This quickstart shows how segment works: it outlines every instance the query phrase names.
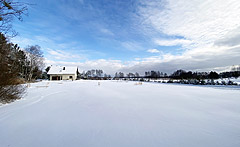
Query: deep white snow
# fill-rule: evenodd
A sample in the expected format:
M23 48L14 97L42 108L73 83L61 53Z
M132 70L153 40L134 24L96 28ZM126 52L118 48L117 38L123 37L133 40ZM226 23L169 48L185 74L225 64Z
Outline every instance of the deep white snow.
M134 82L100 81L57 81L53 82L45 81L29 85L27 95L22 99L10 104L0 106L0 146L3 147L240 147L240 89L223 88L205 87L182 85L151 83L144 83L141 85Z

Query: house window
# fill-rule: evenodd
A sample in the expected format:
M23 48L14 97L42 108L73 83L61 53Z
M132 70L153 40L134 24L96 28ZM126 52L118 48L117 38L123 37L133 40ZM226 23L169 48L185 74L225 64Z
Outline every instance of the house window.
M69 76L70 79L72 79L72 76Z

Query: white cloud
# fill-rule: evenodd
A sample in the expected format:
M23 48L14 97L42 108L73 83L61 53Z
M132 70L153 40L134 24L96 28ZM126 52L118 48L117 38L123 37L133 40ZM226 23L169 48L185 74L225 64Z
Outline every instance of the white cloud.
M13 37L15 38L11 38L11 42L12 42L16 44L20 45L20 47L23 47L21 48L28 46L29 45L33 45L34 43L35 42L31 39L19 37Z
M114 36L114 33L110 31L110 30L105 28L101 28L100 31L101 32L107 35Z
M240 63L240 40L240 34L239 30L240 26L239 21L240 23L240 4L238 0L221 1L211 0L202 1L198 0L193 1L185 0L180 1L176 0L167 0L164 2L156 0L151 0L147 1L143 1L139 7L138 11L140 16L141 22L143 22L143 29L148 31L147 35L152 36L156 36L156 34L165 34L162 36L181 37L185 39L175 39L153 38L153 42L158 45L165 46L171 46L180 45L185 49L183 53L173 55L171 54L159 55L159 57L149 57L149 63L147 59L130 68L136 70L151 69L156 69L166 71L172 71L180 68L184 68L189 70L218 69L222 69L221 67L229 66Z
M178 45L183 46L190 45L192 42L190 40L180 39L168 39L170 40L164 39L155 39L155 41L154 41L157 45L164 46L174 46Z
M84 4L84 0L77 0L82 4Z
M240 32L239 34L240 30L240 26L239 28L233 30L228 33L222 38L216 41L214 44L218 46L235 46L240 44Z
M35 36L35 39L40 42L50 43L54 42L52 40L44 36Z
M135 42L125 41L127 42L121 42L122 47L123 47L129 50L134 51L138 51L143 49L143 48L139 43Z
M47 57L51 56L49 57L52 59L61 60L65 61L63 60L80 60L78 61L85 59L85 55L75 54L74 55L73 51L70 51L56 50L48 48L47 48L47 53L48 51Z
M45 61L47 66L50 65L57 65L74 66L78 66L80 71L80 72L89 70L94 69L101 69L105 71L103 72L114 75L115 72L120 71L126 66L120 61L118 60L110 60L102 59L89 61L81 62L75 62L59 61L55 61L47 59Z
M157 4L155 5L147 5L147 7L140 7L139 12L143 18L146 25L150 25L158 31L164 33L168 35L174 35L181 36L196 43L201 44L212 43L225 35L230 31L237 28L239 26L240 18L239 16L240 12L239 8L240 4L238 0L230 0L226 1L214 0L208 0L204 1L198 0L193 1L185 0L180 1L176 0L168 0L165 6L158 5L157 6L158 1L152 0L151 2Z
M47 59L46 60L47 65L73 65L79 67L80 71L84 71L92 69L102 69L106 73L114 75L114 73L119 71L127 73L130 72L138 72L143 75L145 71L154 70L159 70L164 72L171 73L177 69L181 69L199 71L212 71L210 70L220 71L227 70L232 65L232 61L237 61L235 62L240 63L240 46L235 47L227 48L221 47L222 48L216 47L218 51L216 49L209 52L204 51L196 49L197 50L187 50L183 55L162 54L158 56L153 56L145 58L137 58L133 61L125 62L118 60L109 60L105 59L93 60L88 60L84 62L75 62L59 61L55 61ZM232 55L232 53L233 52L236 54ZM229 55L232 58L228 58ZM218 58L213 58L215 56Z
M152 53L159 53L161 52L157 49L148 49L147 52Z

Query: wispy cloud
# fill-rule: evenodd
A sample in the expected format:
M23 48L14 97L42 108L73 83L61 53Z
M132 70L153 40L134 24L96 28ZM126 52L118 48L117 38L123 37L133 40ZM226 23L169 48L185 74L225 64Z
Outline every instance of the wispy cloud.
M94 69L100 69L104 70L105 73L112 74L112 75L117 71L121 71L126 65L123 64L122 61L118 60L111 60L101 59L88 61L82 62L74 62L62 61L58 61L46 59L45 61L47 65L57 65L74 66L78 66L80 71L82 72L83 71Z
M82 4L84 4L84 0L77 0Z
M122 47L123 47L131 51L136 51L143 50L143 48L140 43L128 41L124 41L126 42L121 42Z
M110 30L105 28L101 28L100 31L101 32L104 34L112 36L114 36L114 33L110 31Z
M165 34L166 38L154 38L154 43L161 46L174 46L179 45L186 49L183 53L175 55L171 55L166 58L165 55L160 55L164 58L156 58L155 65L144 63L140 63L134 67L134 69L149 68L149 67L167 71L178 68L193 69L197 70L210 68L221 67L240 63L240 59L236 58L238 56L240 41L239 43L240 35L239 31L240 25L240 17L238 17L240 14L240 4L237 0L221 1L210 0L204 1L190 1L186 0L182 1L172 0L168 0L163 5L159 5L159 0L151 0L149 1L142 1L143 6L139 5L139 13L143 22L143 27L150 28L156 32ZM173 37L187 38L185 39L167 39Z
M48 58L50 55L51 59L55 59L64 61L69 60L82 61L80 60L86 59L85 55L81 54L83 55L79 54L74 54L73 51L69 50L70 51L56 50L48 48L47 50L48 54Z
M161 52L157 49L148 49L147 52L152 53L159 53Z
M215 41L214 45L221 46L235 46L240 45L240 32L239 34L240 30L240 27L237 27L239 28L233 30L228 33L223 37L220 39Z
M190 40L180 39L155 39L155 41L154 41L157 45L164 46L178 46L176 45L185 46L190 45L192 42Z
M148 19L145 22L146 26L151 25L157 31L162 32L168 35L173 35L182 36L196 43L212 43L216 40L223 37L225 35L230 31L237 28L239 25L239 18L238 16L240 12L239 7L240 3L236 0L223 1L207 0L203 2L201 1L190 1L186 0L182 1L172 0L168 0L164 7L157 5L159 1L153 0L150 2L156 4L145 7L140 7L140 14L142 14L143 19Z

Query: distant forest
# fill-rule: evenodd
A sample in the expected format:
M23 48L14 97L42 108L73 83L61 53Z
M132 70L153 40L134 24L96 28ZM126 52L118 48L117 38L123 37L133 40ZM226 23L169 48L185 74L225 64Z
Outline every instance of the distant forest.
M125 74L122 72L116 72L114 76L112 76L103 72L103 70L99 69L94 69L86 71L81 72L83 73L78 73L78 78L81 79L107 79L111 78L111 79L130 78L144 78L157 79L161 78L180 79L210 79L229 78L238 78L240 75L240 65L238 65L232 67L231 71L224 72L218 73L214 71L208 72L200 72L186 71L181 69L176 71L169 75L166 73L161 72L152 70L153 71L146 71L144 75L140 75L138 72L132 73L131 72L126 74ZM47 75L48 69L49 71L50 66L46 68L45 74Z
M165 73L158 71L147 71L146 70L145 75L141 75L137 72L124 74L123 72L116 72L114 76L109 75L103 72L103 70L95 69L81 72L83 73L78 73L78 79L93 80L121 80L147 82L154 81L160 83L158 82L165 83L179 83L184 84L205 85L239 85L230 80L224 80L222 79L238 78L240 75L240 67L239 65L237 66L233 66L231 70L231 71L224 72L218 73L214 71L208 72L196 72L181 70L181 69L176 71L169 75ZM220 79L220 81L215 81L213 80ZM45 71L46 77L47 75L47 71ZM50 67L49 67L45 70L49 70Z

